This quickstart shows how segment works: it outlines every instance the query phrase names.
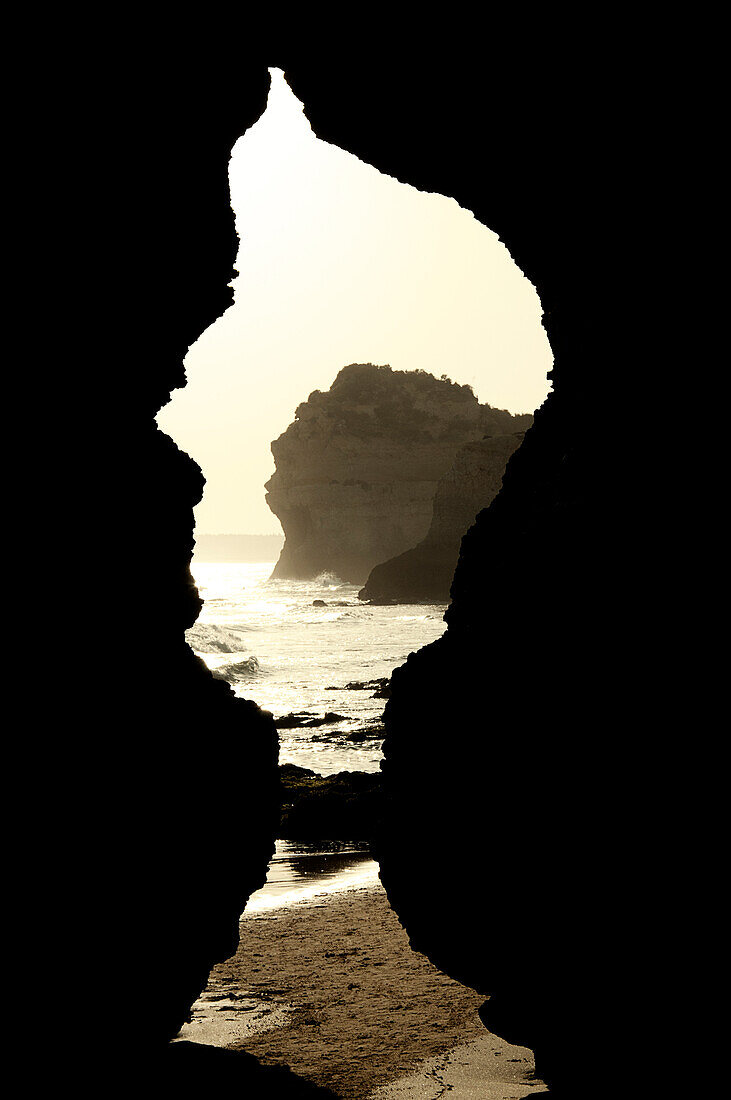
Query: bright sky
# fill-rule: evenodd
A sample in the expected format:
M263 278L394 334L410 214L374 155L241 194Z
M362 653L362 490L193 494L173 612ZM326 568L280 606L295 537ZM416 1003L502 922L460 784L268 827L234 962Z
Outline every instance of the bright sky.
M229 165L231 200L240 241L234 305L195 342L185 360L188 383L158 415L158 425L201 465L208 484L195 516L198 533L278 533L279 524L264 502L264 485L274 468L269 444L292 422L295 408L315 389L327 390L341 367L354 362L386 363L399 370L423 369L471 385L481 401L516 412L534 411L546 396L552 357L537 295L496 235L450 198L424 193L384 175L348 153L317 139L280 69L271 69L272 82L266 112L235 144Z

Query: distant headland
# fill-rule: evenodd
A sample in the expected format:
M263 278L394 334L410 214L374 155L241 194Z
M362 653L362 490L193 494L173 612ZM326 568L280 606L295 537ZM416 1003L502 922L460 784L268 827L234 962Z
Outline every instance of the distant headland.
M480 403L471 388L421 370L400 372L386 365L352 364L341 369L327 392L315 391L296 409L294 421L271 446L277 469L267 485L267 503L282 524L286 539L273 576L306 580L328 571L351 583L365 584L374 568L415 548L431 533L430 540L418 560L417 574L437 552L446 560L423 592L419 584L418 598L445 598L448 591L462 535L499 488L507 458L520 441L514 434L525 431L533 421L530 415L517 415ZM479 451L478 467L486 464L480 448L449 475L459 451L488 437L511 437L509 444L489 447L487 484L467 488L462 482L476 480L470 467ZM385 602L399 598L403 570L398 569L397 583L380 576L366 597ZM441 484L440 507L442 513L454 513L454 524L441 517L438 531L434 526L434 501ZM461 497L458 503L441 501L444 495ZM414 588L412 577L404 589Z

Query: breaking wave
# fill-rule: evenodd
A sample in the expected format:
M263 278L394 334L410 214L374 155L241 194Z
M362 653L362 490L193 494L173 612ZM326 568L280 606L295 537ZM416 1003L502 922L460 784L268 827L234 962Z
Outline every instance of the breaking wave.
M236 632L218 625L197 623L186 631L186 639L188 643L195 652L212 654L219 653L235 653L242 652L246 647L243 638Z
M225 681L230 684L236 683L253 675L260 674L261 668L258 659L253 655L243 660L231 664L219 666L212 671L214 676Z

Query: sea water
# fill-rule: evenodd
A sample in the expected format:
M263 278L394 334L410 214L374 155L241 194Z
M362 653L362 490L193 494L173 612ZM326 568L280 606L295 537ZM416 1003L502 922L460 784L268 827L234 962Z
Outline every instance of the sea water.
M225 678L239 697L251 699L278 719L294 714L294 722L316 722L328 715L340 716L323 724L280 729L280 763L292 763L327 776L344 770L378 772L382 745L381 718L386 700L375 687L352 687L389 678L393 669L404 662L409 653L437 639L445 631L444 608L428 605L371 606L357 599L358 587L326 574L311 581L270 579L275 563L205 563L194 560L190 568L204 603L199 619L186 635L189 644L215 674Z

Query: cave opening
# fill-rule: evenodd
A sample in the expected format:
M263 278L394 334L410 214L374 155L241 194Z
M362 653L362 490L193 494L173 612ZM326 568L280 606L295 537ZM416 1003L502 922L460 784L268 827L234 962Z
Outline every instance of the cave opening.
M249 979L246 991L234 963L219 964L198 1015L225 1046L231 1035L267 1035L287 1017L291 988L278 995L254 961L272 950L264 945L278 898L293 902L341 885L373 881L376 869L365 848L366 817L374 810L383 736L381 717L392 668L443 633L445 554L455 564L461 536L478 510L498 491L503 468L547 392L551 355L536 294L496 236L450 198L418 192L315 137L281 70L274 70L267 113L236 143L230 166L231 195L240 241L234 306L201 336L186 358L188 385L158 417L159 425L201 464L207 485L196 515L197 545L192 570L205 604L187 637L194 651L242 698L252 698L275 715L287 777L288 821L265 893L251 901L244 918L262 925L256 952L250 925L245 945ZM341 981L356 965L392 965L369 956L366 940L351 948L333 941L324 955L342 961ZM424 575L430 555L439 567L440 596L423 599L408 588L408 577ZM390 571L407 590L402 600L383 590L385 564L395 562ZM291 973L292 986L317 982L312 965L299 961ZM299 909L287 913L294 939ZM366 777L353 782L337 781L344 772ZM430 976L443 993L449 978ZM464 990L471 1009L481 997ZM243 1008L251 1009L247 1027L241 1030ZM286 554L276 516L290 546ZM447 549L438 540L449 529Z

